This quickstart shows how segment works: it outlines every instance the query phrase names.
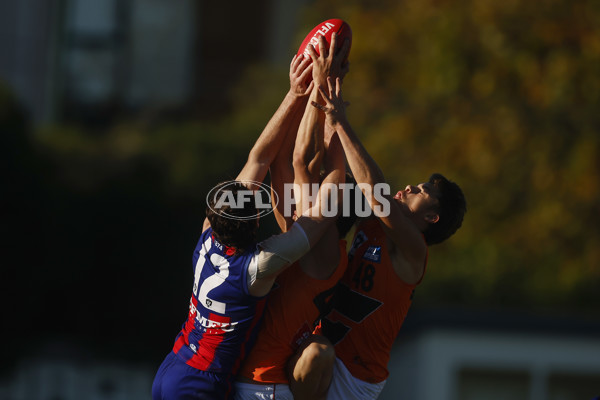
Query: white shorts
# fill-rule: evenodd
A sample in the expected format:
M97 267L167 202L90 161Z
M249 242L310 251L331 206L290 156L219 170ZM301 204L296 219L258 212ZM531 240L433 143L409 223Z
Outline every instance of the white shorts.
M254 384L238 382L234 382L235 391L234 400L293 400L293 396L287 384Z
M377 399L384 386L386 381L384 381L377 383L369 383L353 377L340 359L336 358L334 366L332 381L328 391L327 400L360 400Z

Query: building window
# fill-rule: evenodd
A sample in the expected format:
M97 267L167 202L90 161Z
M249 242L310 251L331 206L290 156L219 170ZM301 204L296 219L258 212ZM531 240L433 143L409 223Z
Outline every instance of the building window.
M68 102L81 103L89 105L103 103L114 97L116 87L115 83L118 52L122 42L118 27L116 0L97 1L93 0L71 0L67 9L66 22L64 63L66 71L66 90Z

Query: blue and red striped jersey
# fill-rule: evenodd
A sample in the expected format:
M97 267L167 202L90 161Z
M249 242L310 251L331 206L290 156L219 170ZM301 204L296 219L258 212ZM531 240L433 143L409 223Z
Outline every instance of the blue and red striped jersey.
M194 252L193 260L194 268L194 282L188 317L176 339L173 351L189 365L200 370L218 373L228 373L235 374L254 341L263 312L266 297L261 298L250 295L248 291L248 268L251 263L257 263L258 250L256 246L240 255L235 255L231 249L217 241L212 234L212 229L208 228L202 234Z

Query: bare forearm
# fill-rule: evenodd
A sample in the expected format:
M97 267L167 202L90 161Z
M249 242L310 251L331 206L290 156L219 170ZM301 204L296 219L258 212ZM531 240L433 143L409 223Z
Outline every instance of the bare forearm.
M236 180L255 181L262 181L283 143L290 126L297 117L298 110L302 110L305 106L308 96L301 96L288 92L281 104L268 123L253 147L249 154L247 162L238 176Z
M323 35L318 39L319 56L311 45L307 49L313 65L312 75L314 85L310 94L310 98L304 113L298 134L294 151L294 158L295 184L318 183L321 164L324 154L324 116L312 107L311 103L325 104L324 100L319 93L319 87L327 84L328 77L332 75L338 77L342 70L342 62L347 53L349 43L345 42L342 51L337 51L337 34L333 33L329 47Z
M348 164L357 183L364 183L374 187L375 184L385 182L384 176L380 168L364 147L352 129L347 120L342 120L333 126L338 133Z
M251 151L251 156L256 160L271 163L275 157L279 148L280 148L285 136L281 134L281 131L292 125L300 110L304 109L307 103L307 97L298 95L288 92L279 107L274 114L265 127L259 138Z
M294 170L299 179L295 183L308 183L314 181L318 176L321 161L323 156L324 146L323 136L324 116L319 113L315 108L310 105L310 101L317 101L319 97L318 91L315 89L311 93L298 129L293 156L293 160Z
M312 183L318 183L321 164L324 154L324 143L323 132L324 122L315 108L308 103L300 124L293 153L294 187L294 196L297 206L297 211L299 215L311 206L312 200L316 194L312 189ZM316 101L319 95L314 89L311 93L309 101Z
M282 146L278 152L270 167L271 187L272 191L276 193L278 197L284 196L286 183L292 183L294 180L294 173L292 165L292 158L294 145L299 124L302 117L302 111L296 113L293 121L288 130ZM293 212L292 206L282 201L276 201L277 196L272 196L274 216L280 228L283 232L287 231L293 222L292 216ZM290 209L286 211L286 207L290 207Z

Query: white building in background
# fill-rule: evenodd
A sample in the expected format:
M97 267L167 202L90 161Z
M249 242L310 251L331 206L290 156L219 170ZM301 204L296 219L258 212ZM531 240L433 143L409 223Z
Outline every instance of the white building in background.
M190 0L20 0L0 2L0 83L7 84L37 123L60 120L66 110L74 115L97 114L96 118L101 119L123 110L155 109L184 106L204 92L207 102L214 103L216 96L223 95L235 81L230 77L240 71L245 64L260 59L287 67L290 53L289 48L295 33L298 11L307 0L260 0L237 4L233 12L230 3Z
M0 84L7 84L15 93L18 99L28 110L36 121L49 119L53 112L56 89L56 80L52 78L55 72L56 37L56 23L59 13L58 0L21 0L17 1L0 1Z
M483 312L479 313L434 310L428 311L414 309L410 311L406 323L394 349L389 366L390 374L379 400L600 400L600 321L540 317L517 314ZM150 398L152 381L158 365L137 364L115 360L97 359L92 350L82 349L63 342L44 346L37 356L20 360L11 374L0 377L0 400L141 400Z
M190 81L196 65L191 59L199 44L194 41L194 31L193 8L203 3L190 0L171 2L162 0L20 0L0 2L0 80L7 83L37 122L53 121L66 101L94 106L116 100L129 107L156 107L184 102L190 95ZM392 355L389 378L380 399L455 400L590 400L600 394L600 320L592 324L562 319L544 320L537 318L517 319L513 316L464 315L454 312L428 314L417 310L412 310ZM9 375L0 377L0 400L147 399L155 370L151 368L114 362L79 363L70 358L42 357L22 360ZM286 61L288 37L294 33L293 24L296 11L305 0L272 1L267 18L273 23L265 24L275 33L254 39L268 42L266 58L272 62Z
M600 320L590 322L568 319L488 313L468 314L452 311L447 312L437 311L430 313L412 310L394 349L389 366L390 376L380 397L381 400L411 399L422 400L593 400L600 395Z
M192 0L169 2L158 0L68 0L65 12L65 43L62 63L66 69L67 87L76 99L93 104L117 97L128 106L137 106L149 103L157 105L182 102L186 100L191 89L187 83L191 80L191 55L194 37L194 5Z
M192 89L190 85L193 64L191 60L195 37L194 32L195 2L191 0L168 2L157 0L21 0L0 2L0 77L16 94L18 99L29 111L34 121L51 121L60 115L64 106L105 107L115 103L127 107L155 107L186 102Z
M0 383L0 399L7 400L147 400L151 398L151 388L155 373L154 369L147 366L132 365L117 361L113 362L81 363L72 359L56 358L22 359L14 372L11 380Z

